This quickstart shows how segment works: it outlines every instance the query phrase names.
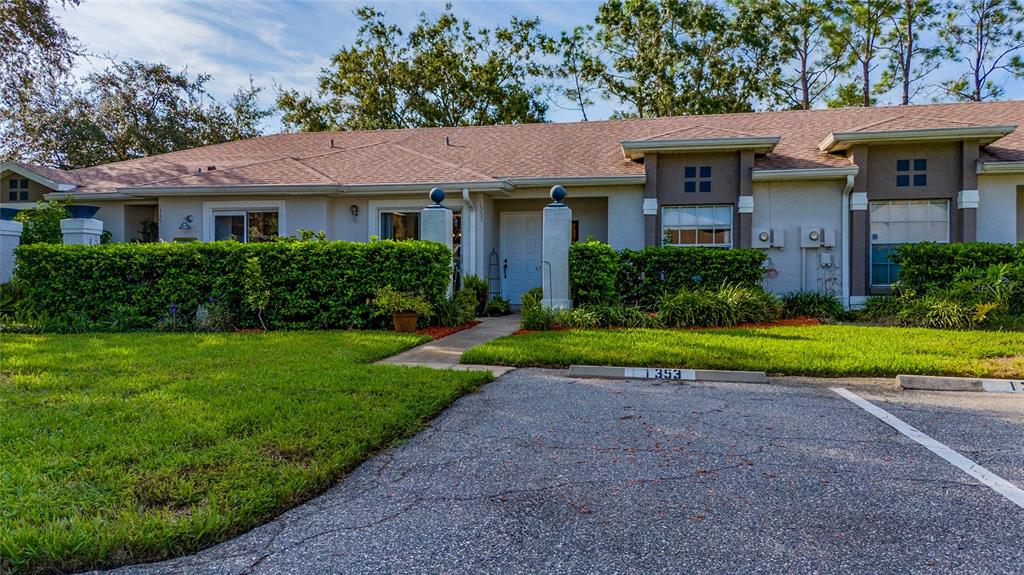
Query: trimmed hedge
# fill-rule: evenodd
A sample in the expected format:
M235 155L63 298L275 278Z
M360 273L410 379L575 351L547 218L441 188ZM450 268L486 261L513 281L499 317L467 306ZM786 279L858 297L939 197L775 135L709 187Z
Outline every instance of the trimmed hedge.
M651 306L667 294L673 294L682 289L716 288L725 284L744 286L754 286L762 279L765 255L762 251L749 249L723 249L699 247L648 247L638 251L630 250L617 251L602 242L589 241L573 244L570 249L570 286L574 303L604 305L624 303Z
M16 279L25 291L25 301L31 310L67 322L104 322L127 314L157 323L172 315L191 319L200 305L213 301L227 309L244 325L259 325L255 314L245 301L244 274L248 258L255 257L271 296L262 317L273 328L364 328L379 323L369 303L376 288L390 284L398 290L421 293L433 304L444 298L450 277L451 254L442 244L420 241L354 243L337 241L279 242L246 244L230 241L207 243L113 244L94 246L43 244L18 246L16 253L17 266Z
M892 260L901 266L899 281L902 288L922 293L933 289L945 287L953 283L959 274L971 268L986 269L994 265L1009 264L1024 265L1024 245L989 243L954 243L947 244L927 243L905 244L898 246Z

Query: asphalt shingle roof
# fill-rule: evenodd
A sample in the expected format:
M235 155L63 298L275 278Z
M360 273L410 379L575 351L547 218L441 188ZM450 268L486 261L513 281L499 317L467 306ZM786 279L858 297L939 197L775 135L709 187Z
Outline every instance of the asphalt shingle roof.
M820 152L817 146L830 132L873 131L1008 124L1024 125L1024 101L967 103L692 116L583 122L343 132L286 133L198 148L71 171L52 171L50 177L82 186L75 193L133 187L197 187L266 184L361 184L483 181L511 177L550 177L643 175L643 165L624 158L619 142L630 140L702 139L732 137L777 136L782 139L771 153L756 159L756 169L849 167L850 159ZM988 161L1024 161L1024 129L1020 129L985 147L981 159Z

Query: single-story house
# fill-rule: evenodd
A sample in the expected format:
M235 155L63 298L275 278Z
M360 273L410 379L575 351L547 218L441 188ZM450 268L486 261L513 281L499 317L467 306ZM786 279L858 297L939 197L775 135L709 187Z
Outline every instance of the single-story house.
M150 236L164 241L259 240L304 229L326 232L327 238L354 241L416 238L430 187L439 186L447 191L446 205L456 212L455 238L462 273L484 277L515 303L527 287L540 285L541 212L552 184L564 185L573 214L573 239L593 238L623 249L656 245L762 248L768 255L764 286L777 293L802 289L831 291L855 307L871 294L887 291L897 272L888 255L903 242L1024 242L1024 132L1016 128L1024 121L1024 101L773 112L562 123L314 133L285 133L69 171L11 162L0 164L3 206L26 207L39 199L73 196L75 203L101 206L97 215L116 242L138 239L147 221Z

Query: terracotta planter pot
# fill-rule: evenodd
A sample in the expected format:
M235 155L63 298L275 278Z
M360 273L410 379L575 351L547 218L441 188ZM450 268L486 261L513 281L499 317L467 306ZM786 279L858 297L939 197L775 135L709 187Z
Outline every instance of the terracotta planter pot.
M418 318L418 314L414 312L401 312L393 314L394 329L396 332L407 333L415 332Z

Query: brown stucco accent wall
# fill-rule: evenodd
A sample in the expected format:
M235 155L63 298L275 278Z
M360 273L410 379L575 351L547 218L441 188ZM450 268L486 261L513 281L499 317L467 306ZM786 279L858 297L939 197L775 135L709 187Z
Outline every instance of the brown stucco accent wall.
M740 219L736 204L741 184L741 152L723 152L719 153L653 154L645 157L648 181L644 197L656 197L658 201L658 215L645 217L645 245L661 245L661 207L678 205L703 205L708 204L729 205L733 206L733 245L741 247ZM684 193L684 168L688 166L698 167L711 166L711 192ZM748 182L749 191L749 168L744 175ZM749 160L752 165L752 153Z
M43 199L43 195L54 191L32 180L29 180L28 195L26 202L36 202ZM26 178L18 174L9 174L4 176L0 182L0 203L12 203L8 198L8 194L10 190L10 181L14 180L18 181ZM22 202L22 200L15 200L15 202Z
M969 141L929 144L911 144L876 146L858 145L851 150L852 160L861 168L852 191L866 193L869 201L911 199L944 199L949 201L950 228L949 237L951 242L972 241L975 236L974 226L975 210L959 210L957 204L958 193L963 190L977 190L976 162L979 152L978 142ZM856 296L870 294L870 210L851 213L851 295ZM906 159L911 161L923 158L927 160L927 186L896 187L897 160Z

